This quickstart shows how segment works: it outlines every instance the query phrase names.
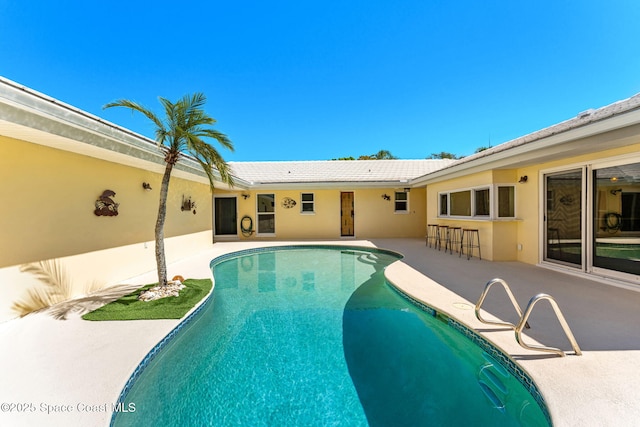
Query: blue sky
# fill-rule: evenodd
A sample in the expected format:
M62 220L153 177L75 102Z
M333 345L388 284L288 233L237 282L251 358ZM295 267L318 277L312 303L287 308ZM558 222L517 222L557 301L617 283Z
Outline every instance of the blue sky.
M225 159L234 161L319 160L374 153L385 148L401 159L419 159L443 151L465 156L484 146L493 146L573 117L583 110L600 107L640 92L640 5L637 0L444 1L440 0L375 1L219 1L145 2L113 0L106 2L0 0L0 75L147 136L153 136L151 125L142 117L121 109L102 110L105 103L122 98L133 99L159 112L158 95L174 100L199 90L208 96L207 112L218 120L216 128L227 134L237 147L235 153L223 152Z

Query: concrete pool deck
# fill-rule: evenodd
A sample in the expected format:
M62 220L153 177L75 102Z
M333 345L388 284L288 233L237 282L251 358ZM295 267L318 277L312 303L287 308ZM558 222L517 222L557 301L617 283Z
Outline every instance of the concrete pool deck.
M217 243L201 254L168 266L169 275L180 274L186 277L210 277L209 261L222 254L252 247L310 243L376 246L401 252L406 258L386 268L388 279L411 295L460 320L503 349L531 375L545 398L555 426L638 425L640 418L640 393L637 386L640 382L640 333L636 326L640 323L640 292L615 287L559 272L516 262L490 262L463 258L426 247L423 239L374 239L370 241L274 242L231 242ZM0 395L0 425L23 426L109 426L112 407L132 372L149 350L178 324L178 320L131 321L121 322L91 322L82 320L77 313L70 313L66 321L56 320L44 312L0 324L0 362L3 367ZM563 358L552 354L525 350L515 342L513 331L480 323L475 319L473 307L487 281L495 277L506 279L523 309L533 295L544 291L555 297L583 352L582 356L574 356L553 312L547 303L541 301L530 318L531 329L525 331L527 343L556 346L568 351L569 355ZM485 303L488 315L515 322L515 312L502 290L496 287ZM155 281L155 274L151 272L127 281L134 287Z

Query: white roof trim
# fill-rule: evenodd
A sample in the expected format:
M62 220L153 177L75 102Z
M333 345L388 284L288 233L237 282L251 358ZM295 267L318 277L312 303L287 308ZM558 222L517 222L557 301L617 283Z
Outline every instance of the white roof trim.
M164 170L164 157L157 147L155 141L35 91L0 76L0 134L13 138L94 157L160 173ZM174 168L176 176L197 182L208 183L208 178L198 163L193 159L184 156ZM217 178L215 183L218 188L229 188L219 178L219 174L214 169L214 174ZM241 179L234 176L237 188L246 188L246 183Z

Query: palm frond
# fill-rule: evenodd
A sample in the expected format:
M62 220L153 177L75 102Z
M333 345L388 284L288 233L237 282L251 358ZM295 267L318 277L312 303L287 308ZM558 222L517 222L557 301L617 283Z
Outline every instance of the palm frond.
M218 171L221 181L226 183L232 187L234 183L233 178L230 173L230 169L228 164L214 147L206 144L206 148L203 147L199 153L193 153L195 159L199 162L209 179L211 188L213 189L215 177L213 173L214 168Z
M18 312L20 316L24 316L32 312L40 310L70 298L72 293L72 285L69 277L58 260L46 260L28 264L20 266L20 271L31 274L45 286L41 287L35 287L28 290L26 295L23 300L16 301L12 306L13 310Z
M50 293L40 288L33 288L28 290L26 296L21 300L15 301L12 305L12 310L18 313L22 317L49 307L60 301L60 300Z
M214 129L202 129L202 136L203 136L215 139L221 145L225 148L231 151L235 151L233 144L226 135Z
M71 312L74 305L73 288L68 274L57 259L53 259L27 264L20 266L20 271L26 273L31 274L44 285L27 290L26 295L20 300L14 302L11 308L15 311L22 317L35 312L54 307L68 307L63 312ZM85 284L83 290L85 294L100 294L104 286L104 282L97 280ZM50 315L59 320L64 320L67 315L60 315L60 310L52 310Z
M61 293L69 293L71 287L71 283L68 275L58 260L51 259L32 263L21 265L19 269L22 272L31 274L35 276L35 278L47 286L56 289Z
M107 104L103 106L103 109L111 108L116 107L122 107L130 109L133 111L137 111L143 114L149 119L159 128L164 128L164 125L162 121L154 112L142 105L136 102L129 100L124 99L120 99Z

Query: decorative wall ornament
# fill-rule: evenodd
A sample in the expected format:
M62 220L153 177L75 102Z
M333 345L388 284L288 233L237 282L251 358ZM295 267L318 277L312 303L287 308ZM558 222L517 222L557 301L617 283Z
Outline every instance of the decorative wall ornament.
M191 200L191 197L187 198L186 199L184 195L182 197L182 202L181 209L183 212L186 211L193 211L194 216L196 213L196 203Z
M285 209L289 209L295 207L297 203L296 202L296 201L289 197L285 197L282 201L282 205Z
M97 216L117 216L119 204L114 201L111 197L115 196L117 194L111 190L105 190L100 197L96 200L94 214Z

